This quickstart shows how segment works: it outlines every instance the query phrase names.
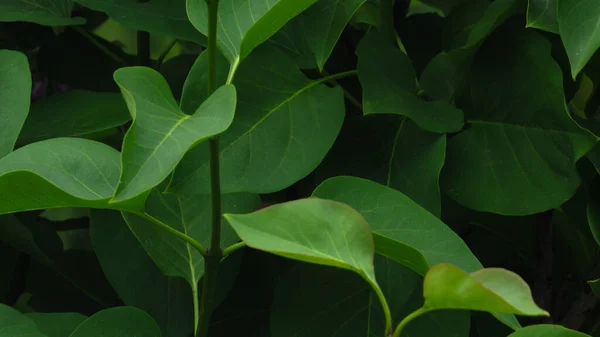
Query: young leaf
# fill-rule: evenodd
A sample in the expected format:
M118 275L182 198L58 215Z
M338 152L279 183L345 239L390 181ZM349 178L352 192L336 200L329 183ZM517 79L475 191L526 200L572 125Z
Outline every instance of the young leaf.
M5 337L48 337L40 331L34 321L29 318L25 315L9 306L0 303L0 336Z
M25 315L35 323L40 331L48 337L65 337L70 335L87 317L78 313L41 313L32 312Z
M204 273L204 260L200 252L189 244L170 234L140 216L129 213L122 213L129 227L148 254L155 262L165 275L182 277L194 288ZM189 236L206 246L210 243L211 223L211 199L209 195L201 196L190 196L163 194L154 189L149 196L146 205L146 210L151 216L174 229ZM223 196L223 208L225 212L250 212L256 209L259 204L258 196L247 194L232 194ZM222 221L221 246L227 246L236 243L238 239L235 233L226 222Z
M509 337L591 337L588 335L583 333L568 329L564 327L557 325L533 325L518 330L508 336Z
M317 1L315 0L233 0L220 2L218 17L219 22L217 36L219 48L232 65L232 71L230 71L230 78L240 62L246 58L255 48L268 39L293 18ZM204 34L208 35L208 8L205 0L187 0L187 9L190 20L197 29Z
M105 309L95 314L84 321L69 337L102 337L106 336L117 337L129 337L133 336L156 337L161 337L161 333L159 328L152 318L146 313L134 307L113 307L115 308Z
M35 23L48 26L57 26L76 25L85 23L85 19L81 18L71 18L71 12L73 5L73 0L38 0L34 1L12 0L3 0L0 4L0 22L11 22L22 21Z
M557 13L557 0L528 0L527 21L527 27L535 28L558 34L559 33Z
M132 199L160 184L173 170L187 151L196 144L226 130L233 120L236 104L236 91L233 85L222 86L201 105L192 116L186 115L179 108L164 78L157 72L148 68L134 67L119 69L115 74L115 80L120 86L134 121L124 139L122 154L123 170L113 202L117 203Z
M473 209L507 215L525 215L541 212L560 205L572 196L581 181L574 164L598 142L591 133L580 128L568 115L565 106L561 70L551 56L551 44L536 32L519 28L515 31L506 26L506 29L487 40L476 57L472 75L471 92L473 99L473 108L468 115L469 128L450 140L448 146L448 159L444 168L441 181L443 190L459 203Z
M441 101L427 102L417 96L418 89L414 70L408 56L384 40L382 36L375 33L369 33L361 41L357 49L358 61L358 74L363 90L363 108L365 114L397 114L405 116L411 119L420 127L428 131L439 133L459 131L463 125L463 113L446 102Z
M120 162L119 153L114 149L104 144L84 139L70 138L56 138L31 144L23 147L5 157L0 160L0 214L12 213L30 210L67 207L113 208L109 201L114 193L118 182L120 171ZM119 206L125 209L134 210L139 209L143 204L143 200L137 199L128 204Z
M562 0L558 2L558 24L561 37L568 55L571 66L571 72L573 79L577 76L600 46L600 2L593 0Z
M272 45L264 45L254 51L241 66L234 82L238 94L237 115L230 128L220 136L221 186L223 193L245 192L266 193L278 191L291 185L313 171L329 151L341 127L345 113L342 89L330 88L322 84L323 80L309 80L285 54ZM208 148L197 146L189 152L176 169L168 189L169 193L202 194L210 192L209 157Z
M80 90L74 90L64 93L56 94L32 104L31 109L18 139L19 143L25 144L52 138L80 136L88 134L107 130L124 124L131 119L124 101L121 95L117 93L96 92Z
M0 50L0 83L2 83L0 88L0 119L3 123L0 123L0 159L12 151L20 131L29 112L30 104L30 96L32 83L28 60L26 56L19 52L8 50ZM3 13L0 4L0 18Z
M195 29L190 22L187 15L184 1L180 0L125 1L119 0L74 0L78 3L93 10L105 12L111 18L120 24L133 30L137 30L171 36L180 39L194 42L202 44L206 44L206 38Z
M165 276L148 255L140 243L129 229L119 212L104 210L92 210L90 214L90 233L95 253L106 277L119 296L126 305L136 307L143 310L153 317L161 329L163 337L172 337L187 336L192 333L194 320L193 316L192 295L191 289L182 278Z
M533 300L529 286L518 275L504 269L494 268L484 269L468 274L457 267L450 264L440 264L431 268L425 277L423 291L425 302L423 308L427 310L448 309L461 309L483 311L494 313L506 313L530 316L549 316L549 313L538 307Z

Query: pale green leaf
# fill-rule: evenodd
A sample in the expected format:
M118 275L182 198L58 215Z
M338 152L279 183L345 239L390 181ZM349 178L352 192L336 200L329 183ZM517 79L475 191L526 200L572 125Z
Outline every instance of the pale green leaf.
M423 289L423 294L425 299L424 310L449 309L461 309L483 311L494 313L505 313L532 316L549 316L549 313L537 306L532 297L530 288L524 280L516 274L500 268L492 268L482 269L468 274L452 264L440 264L431 268L425 277Z
M69 337L130 337L134 336L155 337L161 337L160 329L153 319L146 313L139 309L132 307L116 307L103 310L95 314L84 321Z
M124 101L120 94L79 90L73 90L68 92L53 95L33 103L29 114L18 139L19 143L29 143L51 138L79 136L111 129L124 124L131 119Z
M125 1L121 0L75 0L76 2L93 10L105 12L108 16L122 25L133 30L138 30L170 36L177 38L202 44L206 44L206 38L194 28L187 17L185 1L181 0L159 0L143 1L129 0Z
M588 335L580 332L574 331L558 325L532 325L516 331L507 337L591 337Z
M600 46L600 2L593 0L560 0L558 3L558 24L561 37L568 55L571 66L571 73L574 79L585 66L592 56Z
M0 4L0 22L9 22L22 21L35 23L48 26L57 26L76 25L85 23L85 19L81 18L72 18L71 13L73 6L73 0L68 0L3 0Z
M445 192L461 204L473 209L507 215L525 215L541 212L560 205L571 197L581 182L574 163L596 144L595 137L578 126L567 113L562 83L562 71L551 56L549 42L535 31L523 30L519 27L517 31L507 29L490 39L481 47L475 60L472 72L471 94L473 99L473 110L467 113L469 128L451 139L448 145L448 158L442 174L442 187Z
M559 33L557 14L557 6L558 0L528 0L527 21L527 27L532 27L554 33Z
M258 46L272 36L290 20L312 5L317 0L233 0L229 1L223 1L219 4L217 37L219 48L232 65L232 70ZM187 0L187 9L190 20L197 29L204 34L208 35L208 8L205 0Z
M134 198L160 184L173 170L189 149L200 142L225 131L233 120L236 104L236 91L233 85L222 86L201 105L192 116L184 114L179 108L164 78L157 72L149 68L132 67L119 69L115 74L115 79L122 91L134 121L124 138L122 154L123 169L118 187L113 202L117 203Z
M70 312L58 313L39 313L34 312L26 314L27 317L34 321L40 331L48 337L65 337L70 335L87 317L79 313Z
M289 186L306 176L317 167L331 147L341 127L345 113L342 89L330 88L322 84L322 80L309 80L285 54L272 45L264 45L254 51L251 56L242 63L234 82L238 94L237 115L230 128L220 136L221 186L223 193L245 192L266 193L278 191ZM189 194L204 194L210 192L210 161L207 147L197 146L186 155L175 171L169 187L169 192Z
M13 152L0 160L0 214L11 213L39 209L69 207L114 208L109 202L118 184L121 168L119 152L104 144L88 140L75 138L56 138L27 145ZM126 209L137 209L141 207L143 200L135 200L128 204L119 206Z
M420 127L426 130L439 133L459 131L463 125L463 113L448 103L441 101L426 102L417 96L418 91L417 82L412 64L408 56L384 40L382 36L375 33L369 33L361 41L357 49L358 61L358 74L363 90L363 108L365 114L397 114L405 116L411 119Z
M0 303L0 337L53 337L51 336L47 336L40 331L34 321L25 315L9 306Z
M0 103L0 122L0 158L6 155L12 151L20 131L29 112L30 104L30 98L32 83L28 60L26 56L20 52L8 50L0 50ZM0 14L2 10L0 4Z

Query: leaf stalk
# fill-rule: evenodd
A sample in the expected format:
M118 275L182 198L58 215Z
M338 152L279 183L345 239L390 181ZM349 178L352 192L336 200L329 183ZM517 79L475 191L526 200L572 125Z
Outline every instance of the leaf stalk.
M398 325L395 331L394 332L393 337L400 337L402 333L404 328L413 320L418 317L433 310L422 307L415 311L405 317Z

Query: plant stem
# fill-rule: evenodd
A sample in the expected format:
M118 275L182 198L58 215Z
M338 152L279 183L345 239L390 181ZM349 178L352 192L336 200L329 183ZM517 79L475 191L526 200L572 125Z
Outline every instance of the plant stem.
M393 13L394 5L394 0L380 0L380 24L381 32L390 43L396 44L394 22L394 17Z
M137 31L137 49L138 65L143 66L149 67L151 65L150 54L150 33L142 31Z
M157 226L167 231L175 236L191 245L202 254L206 254L206 250L199 242L187 235L177 230L157 219L153 217L149 214L145 212L137 212L133 213L147 220Z
M223 256L227 256L233 253L238 250L243 248L247 246L245 242L242 241L242 242L237 243L225 248L223 251Z
M413 320L417 317L424 314L425 313L431 311L431 309L427 309L422 307L413 312L404 318L399 324L394 332L393 337L400 337L404 328Z
M392 332L392 325L393 323L390 309L386 299L381 289L376 282L372 281L370 278L363 275L363 278L370 284L372 288L375 292L382 307L385 319L385 336L390 336Z
M205 269L202 288L202 293L199 314L199 326L195 336L202 337L206 337L208 334L209 323L213 308L213 298L217 284L218 271L223 253L220 246L221 236L221 199L219 153L219 141L218 136L209 139L210 163L211 195L211 205L212 209L211 218L211 232L210 245L204 257L205 263ZM208 45L207 49L208 57L208 79L207 87L209 96L215 92L217 86L216 79L217 45L216 41L219 0L206 0L208 5Z

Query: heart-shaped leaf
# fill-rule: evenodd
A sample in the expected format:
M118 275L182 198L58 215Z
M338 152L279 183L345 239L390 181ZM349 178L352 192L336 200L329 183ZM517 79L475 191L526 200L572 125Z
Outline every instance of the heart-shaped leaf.
M330 88L322 84L324 80L309 80L285 54L272 45L263 45L242 63L234 82L238 94L237 115L230 128L220 136L221 186L223 193L247 192L256 193L268 193L278 191L289 186L306 176L317 167L331 147L341 127L345 113L343 93L339 87ZM186 155L175 171L168 189L169 192L187 194L210 194L210 164L208 147L197 146ZM191 86L186 86L186 90L194 90ZM200 92L205 89L196 89Z
M363 90L363 108L365 114L397 114L405 116L413 120L420 127L426 130L439 133L459 131L463 125L463 113L446 102L441 101L427 102L417 96L418 89L414 70L411 61L408 56L387 42L381 35L371 32L362 39L357 49L358 61L358 74Z
M571 197L581 182L574 164L598 142L592 134L578 126L566 112L561 70L552 57L550 43L537 32L523 29L517 25L507 26L485 42L475 59L472 72L471 95L473 99L473 109L467 112L469 128L451 139L448 144L448 158L442 174L442 187L445 192L464 206L481 211L493 212L505 215L525 215L541 212L560 205Z
M57 26L76 25L85 23L85 19L81 18L72 18L71 13L73 6L73 0L38 0L34 1L18 0L3 0L0 4L0 22L9 22L22 21L35 23L48 26Z
M574 79L577 76L600 46L600 2L593 0L560 0L558 3L558 8L557 12L559 29L561 37L568 55L571 66L571 72Z
M483 311L494 313L506 313L533 316L549 316L549 313L537 306L532 297L530 288L523 279L516 274L500 268L492 268L482 269L469 274L450 264L440 264L431 268L425 277L423 291L425 302L423 308L427 310L448 309L461 309Z
M88 318L80 313L40 313L32 312L25 315L32 320L37 326L40 331L48 337L64 337L68 336L81 324Z
M75 138L56 138L27 145L13 152L0 160L0 214L11 213L39 209L69 207L114 208L109 202L117 186L121 167L119 152L104 144L88 140ZM130 204L118 206L123 209L134 210L142 208L143 199L134 199Z
M527 14L527 27L530 27L539 29L554 33L559 33L557 13L557 0L529 0Z
M19 52L8 50L0 50L0 83L3 83L0 87L0 119L3 123L0 123L0 159L12 151L20 131L28 115L30 106L30 96L32 84L31 76L28 59L25 55ZM2 12L1 5L0 6L0 14Z
M131 29L175 37L181 39L202 44L206 44L206 38L193 27L188 18L186 12L185 1L179 0L126 1L118 0L75 0L76 2L93 10L105 12L108 16L122 25Z
M79 90L74 90L50 96L32 104L31 109L18 139L20 145L51 138L80 136L92 133L104 131L124 124L131 119L124 100L119 93L96 92Z
M34 321L29 318L25 315L9 306L0 303L0 337L48 337L40 331Z
M164 78L156 71L142 67L121 68L115 74L115 80L120 86L134 121L124 139L122 154L123 170L113 203L117 203L132 199L160 184L173 170L187 151L196 144L226 130L233 120L236 104L236 91L233 85L222 86L201 105L192 116L186 115L179 108Z
M516 331L507 337L591 337L588 335L583 333L568 329L564 327L557 325L547 325L534 325L523 328Z
M313 4L317 0L233 0L229 1L223 1L219 4L217 37L219 48L232 65L231 78L239 63L249 55L255 48L268 39L293 18ZM197 29L204 34L208 34L208 6L205 0L187 0L187 9L190 20Z
M105 309L95 314L84 321L69 337L102 337L106 336L117 337L129 337L133 336L156 337L161 337L160 329L151 316L139 309L132 307L113 307L115 308Z

